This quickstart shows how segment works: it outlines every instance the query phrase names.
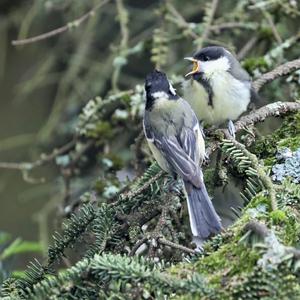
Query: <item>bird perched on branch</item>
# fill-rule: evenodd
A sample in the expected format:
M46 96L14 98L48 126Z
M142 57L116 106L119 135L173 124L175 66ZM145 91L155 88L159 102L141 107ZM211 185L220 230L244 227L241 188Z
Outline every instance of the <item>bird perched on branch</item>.
M212 234L218 233L221 229L221 223L219 218L208 195L203 179L202 171L200 166L205 155L205 145L198 119L188 103L183 99L178 96L164 73L158 71L154 71L146 77L145 87L146 93L146 103L143 123L144 131L146 137L150 148L155 158L162 169L174 175L179 175L183 180L188 203L188 208L191 228L193 236L203 239L208 237Z
M193 70L185 75L190 78L184 83L183 87L184 97L189 103L195 112L199 120L211 125L216 125L218 126L227 121L230 133L234 136L235 130L232 121L237 119L243 113L247 110L251 102L256 102L258 98L254 90L252 89L250 77L247 72L243 69L238 61L229 51L222 47L213 46L204 48L199 51L192 57L185 58L193 63Z

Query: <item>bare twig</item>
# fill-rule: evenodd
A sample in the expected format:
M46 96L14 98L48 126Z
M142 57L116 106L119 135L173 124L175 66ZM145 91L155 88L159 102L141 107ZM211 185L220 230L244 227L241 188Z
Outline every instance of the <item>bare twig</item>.
M129 254L129 256L131 256L135 255L135 254L139 247L143 245L148 240L147 237L143 237L141 240L137 241L137 242L132 248Z
M144 184L141 187L134 191L130 191L126 193L121 195L120 197L123 199L127 199L132 198L138 195L144 191L145 190L158 179L165 173L163 171L159 171L157 174Z
M260 90L262 86L269 82L274 80L279 77L287 75L294 71L298 69L300 69L300 58L283 64L282 64L271 71L262 75L262 76L253 82L253 86L256 91Z
M255 36L254 36L246 42L246 44L242 47L240 51L238 52L237 57L239 60L243 59L252 49L256 44L259 38L256 34Z
M74 139L60 148L59 149L55 149L49 154L48 155L44 154L41 155L40 159L37 160L33 162L22 162L18 163L14 162L0 162L0 168L10 169L19 170L31 170L53 160L58 156L61 155L69 150L75 146L76 140Z
M18 162L20 163L12 162L0 162L0 168L18 170L22 172L24 180L30 183L34 183L43 182L44 180L42 177L39 181L29 176L29 172L33 169L41 166L55 159L59 156L65 153L70 150L75 146L76 142L76 138L75 138L69 142L58 149L54 149L51 153L47 155L42 153L40 159L33 162ZM66 175L67 173L69 178L72 174L72 170L76 164L83 154L93 146L95 142L93 140L89 140L79 151L77 151L69 164L61 170L63 176L66 180ZM66 197L67 197L69 182L66 181Z
M240 22L227 22L229 23L224 23L213 25L210 28L210 30L214 32L219 33L219 31L229 29L234 29L238 28L245 29L254 30L258 27L257 26L256 24L252 24L250 25Z
M69 31L80 26L81 24L82 23L91 17L94 16L96 10L98 9L109 2L111 0L104 0L98 4L88 12L79 18L70 22L63 26L56 29L40 35L25 39L19 40L13 40L11 44L15 46L28 44L32 43L49 38L67 31Z
M123 0L116 0L116 4L121 33L121 39L118 51L120 56L126 57L129 54L127 53L129 37L128 20L129 22L128 12L124 6ZM112 75L112 86L114 91L118 91L118 80L120 75L121 69L123 66L122 64L118 64L114 66L114 71Z
M129 37L129 33L127 25L128 25L128 13L124 6L123 1L124 0L116 0L118 14L119 18L121 33L121 38L120 47L123 49L127 48Z
M95 145L95 140L90 140L86 142L79 150L75 152L74 156L73 156L71 161L68 165L67 167L70 168L70 167L74 167L78 161L79 161L83 154L87 152L89 149Z
M179 244L177 244L162 238L160 238L159 237L158 242L161 244L177 249L185 252L191 254L195 254L198 253L194 250L186 247Z
M278 44L282 44L282 42L283 42L281 37L280 36L274 23L271 16L267 10L261 9L262 13L266 19L270 26L273 34Z
M168 246L175 249L185 252L189 254L194 254L198 253L194 250L184 246L170 241L162 238L158 238L157 242L163 245ZM149 240L145 237L144 237L135 244L131 251L130 250L129 256L133 256L141 245L142 245Z
M191 28L190 25L176 9L171 2L172 1L167 1L166 3L166 7L170 13L171 13L174 18L175 19L169 20L176 24L179 28L184 29L187 34L194 39L198 39L201 37L195 33Z
M155 228L151 234L151 239L154 239L156 243L157 242L159 238L163 235L162 231L163 231L164 226L167 222L167 218L169 214L170 206L172 199L172 193L166 193L164 196L164 204L162 207L161 213L158 221L155 227ZM156 253L156 251L154 243L150 243L149 252L149 257L154 257Z
M198 39L197 45L198 49L201 49L203 45L203 43L209 36L214 17L218 6L219 0L213 0L211 4L210 4L208 16L207 14L206 18L207 16L207 21L205 22L205 26L206 25L203 33L200 39L199 41Z

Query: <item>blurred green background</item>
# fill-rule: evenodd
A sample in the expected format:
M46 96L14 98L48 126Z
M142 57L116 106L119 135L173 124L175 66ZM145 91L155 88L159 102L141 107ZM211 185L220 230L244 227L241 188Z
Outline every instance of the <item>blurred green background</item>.
M126 1L34 0L1 0L0 6L0 162L29 162L37 160L41 153L50 153L53 148L63 145L73 138L80 111L89 100L98 96L105 98L120 91L126 91L143 82L144 76L156 66L165 70L177 84L179 93L182 76L190 68L182 58L191 55L197 47L213 44L225 46L237 54L251 75L255 77L281 63L299 57L300 15L297 1L219 1L209 35L204 40L200 38L205 31L210 20L202 19L211 1L146 1L130 0ZM0 168L0 231L11 235L10 242L19 237L25 240L40 241L44 251L49 241L49 233L59 226L65 199L65 187L59 162L54 161L32 171L29 175L38 181L43 177L46 182L30 183L24 180L20 171L7 168ZM132 176L134 152L131 147L140 129L140 113L135 117L128 106L129 118L116 123L119 127L119 131L105 137L107 142L100 144L104 152L116 155L121 162L123 174ZM72 175L69 200L76 199L85 191L94 186L99 176L104 157L93 150L84 158ZM289 85L284 85L285 79L277 80L261 93L265 102L279 100L287 101L299 96L298 73L289 79ZM225 192L221 189L214 191L220 207L225 203L227 208L239 200L239 183L231 183ZM70 24L65 32L46 39L25 45L13 46L11 41L38 35L66 25ZM29 258L37 254L30 253L24 256L19 256L8 263L19 268L23 268ZM94 14L78 25L72 22L94 9ZM272 120L265 127L265 133L277 126ZM228 223L233 217L229 213Z

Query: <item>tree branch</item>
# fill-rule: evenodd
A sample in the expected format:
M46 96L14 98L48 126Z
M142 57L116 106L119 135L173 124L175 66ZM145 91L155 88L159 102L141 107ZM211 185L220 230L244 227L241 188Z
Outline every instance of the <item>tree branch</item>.
M256 123L264 121L267 117L274 116L280 116L290 112L300 111L300 102L284 102L278 101L280 102L271 103L256 110L242 117L237 121L234 124L237 132Z
M0 162L0 168L10 169L19 170L29 170L33 169L53 160L54 159L58 156L63 154L75 146L76 142L75 138L73 140L59 148L60 149L54 149L51 153L47 155L45 154L41 154L40 159L37 160L33 162L22 162L18 163L14 162Z
M244 58L252 49L256 44L258 40L259 39L257 35L254 36L246 42L246 43L240 50L237 54L238 61Z
M271 230L263 223L256 221L252 220L254 221L251 221L245 225L243 231L249 231L253 232L260 237L264 239L268 237L271 233ZM285 251L287 254L291 254L293 255L295 259L300 259L300 250L297 249L297 248L285 246Z
M119 196L123 199L129 199L134 197L140 194L141 193L145 190L158 179L164 174L164 171L159 171L158 173L143 185L141 187L134 191L129 191L126 193Z
M80 26L81 24L82 23L91 17L94 16L96 10L108 3L111 0L104 0L98 4L88 12L79 18L70 22L63 26L43 34L29 38L20 40L14 40L12 41L12 45L16 46L28 44L32 43L49 38L67 31L69 31Z
M211 4L210 5L209 12L207 16L207 20L205 23L205 28L203 33L198 43L197 42L198 49L201 49L203 45L203 43L208 37L210 33L213 20L218 6L219 0L213 0Z
M172 1L166 1L166 7L169 12L173 15L174 19L171 19L169 20L176 24L179 28L184 29L187 34L194 39L198 39L201 37L195 33L191 28L190 25L176 9L171 2Z
M246 149L246 146L240 143L236 140L232 139L231 135L229 133L227 129L225 132L227 139L239 149L240 149L245 156L251 161L251 167L257 172L255 172L268 191L270 199L271 208L274 212L277 208L277 203L275 189L273 183L271 179L266 173L264 169L260 164L258 159L256 156ZM227 141L226 139L225 142Z
M300 111L300 102L285 102L277 101L279 102L272 103L262 107L242 117L234 123L236 131L236 133L248 127L256 124L256 123L264 121L267 117L274 116L281 116L290 112L295 112ZM206 154L209 158L213 152L219 147L220 140L224 137L224 130L222 136L216 136L214 140L206 146Z
M194 250L186 247L179 244L177 244L162 238L158 238L158 242L161 244L171 247L175 249L177 249L190 254L195 254L198 253Z
M253 82L253 86L256 91L259 91L263 85L264 86L267 83L274 80L279 77L285 76L298 69L300 69L300 58L283 64L282 64L271 71L262 75L262 76Z

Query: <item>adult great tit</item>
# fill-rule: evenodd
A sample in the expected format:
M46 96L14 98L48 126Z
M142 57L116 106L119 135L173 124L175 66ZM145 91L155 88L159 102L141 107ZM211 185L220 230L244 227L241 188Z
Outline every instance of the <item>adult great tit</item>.
M188 103L183 99L178 96L164 73L155 70L146 77L145 85L146 97L146 104L143 122L144 132L152 152L155 158L162 169L174 175L178 175L182 178L187 198L189 216L191 229L193 236L203 239L208 237L212 234L218 233L222 228L219 216L218 216L208 195L203 179L202 171L200 166L205 156L205 148L203 136L196 116Z
M187 100L195 112L199 120L211 125L220 125L226 121L229 121L229 129L234 130L232 121L237 119L243 113L247 110L251 100L254 102L257 100L257 96L251 86L251 82L250 77L247 72L243 69L238 61L229 51L222 47L212 46L204 48L199 51L192 57L187 57L186 59L193 62L193 70L185 75L190 78L184 82L183 87L184 98Z

